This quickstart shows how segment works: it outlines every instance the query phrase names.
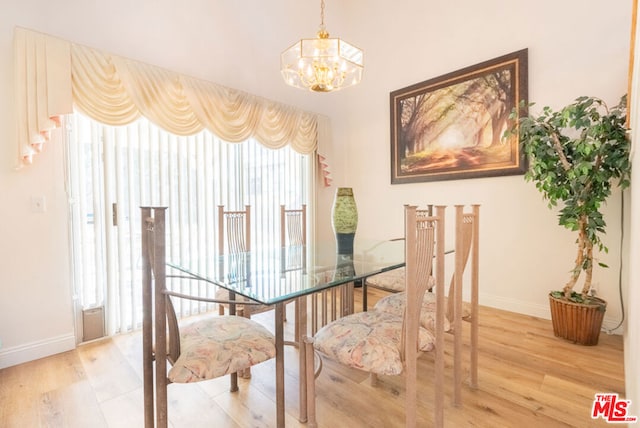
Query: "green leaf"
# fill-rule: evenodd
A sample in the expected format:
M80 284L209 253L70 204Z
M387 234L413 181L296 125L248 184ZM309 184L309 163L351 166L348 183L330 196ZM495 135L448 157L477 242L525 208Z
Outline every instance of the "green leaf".
M626 96L622 98L619 104L610 110L601 98L582 96L570 104L557 110L546 105L538 115L532 114L532 103L526 106L521 102L519 108L512 111L512 127L507 131L513 135L517 135L523 150L529 161L529 167L524 176L525 180L532 182L541 193L549 208L559 207L558 224L570 230L580 231L587 240L588 245L604 252L609 251L600 239L606 232L606 224L600 209L611 194L612 184L624 188L629 186L631 169L629 131L626 127ZM594 263L590 252L584 252L585 258L580 269L591 269ZM602 267L607 267L602 263L597 264Z

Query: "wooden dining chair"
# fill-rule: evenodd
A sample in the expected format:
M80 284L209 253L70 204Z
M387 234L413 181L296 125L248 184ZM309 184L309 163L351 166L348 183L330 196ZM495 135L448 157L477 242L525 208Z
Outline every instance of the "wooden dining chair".
M365 279L365 286L375 288L386 292L397 293L405 290L405 268L401 268L397 269L391 270L379 274L370 276ZM430 216L433 212L433 205L427 205L426 210ZM401 240L404 238L395 238L388 240L391 242Z
M218 270L218 276L250 282L251 221L251 205L246 205L244 210L228 210L222 205L218 205L218 255L220 256ZM237 314L250 319L251 315L275 309L271 306L258 304L243 296L237 295L232 296L228 290L221 287L216 291L215 297L219 301L218 308L221 316L227 312L231 314ZM251 372L248 368L240 372L241 377L247 379L251 377Z
M422 352L435 350L434 417L431 426L443 427L444 397L444 328L445 312L443 271L444 267L444 206L435 206L435 215L431 215L425 210L419 210L414 206L405 206L405 253L406 257L405 282L405 310L401 315L374 310L352 314L331 322L322 328L312 337L305 337L308 411L308 422L311 427L317 426L315 401L314 350L322 356L347 366L378 375L405 375L405 423L407 427L418 427L417 410L418 401L417 390L417 360ZM434 332L420 326L420 303L429 286L434 265L435 269L435 287L438 295L436 323Z
M455 205L455 242L454 269L445 301L447 309L444 330L454 334L454 349L453 353L454 363L454 405L461 405L462 368L461 364L462 348L462 320L470 322L470 355L469 359L470 369L469 383L471 387L477 387L478 377L478 303L479 281L478 271L479 253L479 205L472 205L471 212L464 212L464 205ZM405 301L404 292L389 295L379 300L374 307L375 310L399 314L404 311ZM422 303L421 314L421 325L426 328L433 328L436 315L436 302L437 296L433 293L425 293ZM470 263L470 271L468 281L470 301L463 301L463 294L465 283L465 270Z
M306 272L306 268L307 258L306 253L307 219L306 204L302 204L300 208L291 208L287 209L285 205L280 205L280 246L281 250L280 263L280 271L283 277L290 271L299 270ZM294 340L297 345L301 343L300 327L298 322L300 308L297 298L294 302L295 323L294 326ZM284 319L283 321L287 321L286 310L283 311Z
M165 208L142 208L143 309L143 363L145 428L154 428L154 414L157 428L165 428L168 424L168 385L172 383L190 383L208 380L226 375L231 375L231 392L238 391L237 373L276 356L275 336L261 324L244 317L230 315L202 317L187 323L179 322L171 299L186 299L214 303L218 300L174 292L166 287L167 274L165 264ZM171 367L167 372L167 361Z
M251 205L246 205L244 210L226 210L224 205L218 205L218 255L228 257L219 259L218 273L219 277L235 278L239 281L250 281L250 267L251 235ZM269 310L274 308L266 305L243 304L251 301L244 296L234 296L236 313L249 318L254 314ZM229 291L223 288L218 288L215 297L221 301L230 301ZM225 303L218 305L220 315L224 315L226 311L230 309L230 304Z
M287 209L285 205L281 205L280 210L280 233L281 261L281 272L284 273L290 270L306 270L306 251L307 219L306 204L302 204L300 208L292 209Z

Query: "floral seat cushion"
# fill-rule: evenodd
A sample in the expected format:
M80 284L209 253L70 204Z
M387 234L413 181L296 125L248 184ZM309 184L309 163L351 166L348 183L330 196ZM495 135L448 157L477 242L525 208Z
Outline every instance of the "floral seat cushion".
M250 315L264 312L275 308L272 306L260 304L252 304L250 305L244 305L244 311ZM219 288L216 292L215 299L225 301L230 301L229 291L223 288ZM235 299L238 303L238 307L244 302L253 302L252 300L240 295L236 294ZM226 306L229 304L222 304Z
M366 280L366 285L394 292L400 292L405 290L405 268L399 268L368 277Z
M371 276L366 279L366 284L377 288L396 293L405 291L406 286L405 281L405 269L403 266L402 268L386 271L376 275ZM428 288L432 288L435 284L435 278L430 275Z
M436 297L435 293L425 293L423 300L420 321L422 327L435 331L436 305ZM405 303L405 297L404 293L397 293L385 297L379 300L374 307L374 310L396 314L403 314ZM466 319L470 317L470 306L468 302L463 302L463 309L462 318ZM450 320L445 317L444 331L451 331ZM445 307L447 307L447 299L445 296Z
M400 354L403 317L394 314L374 311L356 313L339 319L330 323L318 331L314 337L314 347L322 354L347 366L382 375L397 375L403 372L403 365ZM419 351L429 351L433 349L435 342L435 336L427 329L419 328Z
M247 318L236 316L213 316L181 327L180 336L181 354L170 370L168 376L169 380L176 383L183 383L196 382L215 378L236 372L275 357L275 336L260 324Z

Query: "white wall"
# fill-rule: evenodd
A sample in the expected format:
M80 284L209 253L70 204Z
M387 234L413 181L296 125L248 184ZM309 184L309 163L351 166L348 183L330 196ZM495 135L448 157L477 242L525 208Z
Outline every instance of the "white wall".
M0 153L0 238L0 368L75 347L68 235L67 197L64 185L64 155L60 132L56 134L41 155L35 157L33 165L16 172L17 148L15 141L13 90L13 31L15 26L25 27L109 52L147 62L183 73L290 103L296 96L303 101L297 104L310 110L322 112L322 103L330 105L327 99L305 97L292 89L288 91L279 75L279 52L299 38L306 23L307 36L314 36L317 23L315 6L290 0L275 5L249 0L220 1L190 0L179 2L173 0L96 2L80 0L63 0L55 2L32 0L13 2L2 0L0 19ZM300 27L288 33L282 30L292 18L286 15L287 10L309 17L309 21L296 19ZM32 196L43 196L46 201L46 213L33 213L30 206Z
M548 209L534 185L517 176L412 184L390 185L389 112L389 92L425 80L486 60L524 48L529 50L529 99L536 102L539 108L545 105L562 106L580 95L596 95L615 105L627 89L628 58L631 2L538 1L534 5L502 0L485 0L481 2L455 0L434 8L433 2L401 1L388 9L383 2L369 2L366 18L361 18L351 41L365 48L366 76L362 85L349 91L347 119L339 123L346 150L345 163L346 181L354 190L360 209L365 212L358 230L365 234L376 232L382 222L396 219L394 235L401 233L401 207L403 203L481 203L481 303L538 316L548 317L547 291L561 287L567 281L575 256L575 235L557 226L556 214ZM620 195L616 194L605 209L605 218L609 225L606 241L610 251L598 257L612 269L598 269L594 275L598 291L609 303L604 326L616 326L621 318L618 294L618 268L620 253ZM362 2L350 2L352 13L357 13Z
M72 320L69 268L69 258L64 181L63 148L60 144L52 145L41 155L38 167L16 172L17 147L15 143L14 113L12 101L12 28L3 22L4 16L0 20L0 91L3 95L0 99L0 193L1 197L0 224L0 342L0 368L21 362L28 358L36 358L71 348L75 343ZM44 196L46 213L34 213L31 209L31 198L35 196Z
M631 1L540 0L534 4L502 0L433 2L402 0L391 3L378 0L355 0L327 3L326 22L329 32L365 49L365 76L362 85L334 94L305 93L285 86L279 75L279 52L302 36L313 37L319 22L318 2L237 0L136 1L115 0L110 2L22 0L4 8L0 18L0 94L12 94L12 32L15 25L22 26L305 108L329 116L334 126L333 143L320 149L329 157L336 185L353 186L360 212L359 235L394 236L401 234L401 206L405 203L481 203L481 303L547 318L546 292L564 282L574 256L573 235L557 227L554 213L549 211L532 184L523 182L522 176L397 185L389 185L389 91L523 48L529 48L529 97L540 105L562 106L581 94L598 95L613 104L626 91ZM34 160L34 165L17 172L13 170L16 154L13 104L9 95L0 97L0 237L0 341L0 367L74 346L62 146L58 137ZM616 325L621 316L617 290L620 224L620 195L614 196L606 210L610 252L601 259L613 268L597 271L595 280L610 306L605 320L607 326ZM330 231L329 215L334 187L318 191L320 232ZM30 212L30 197L45 195L48 210L41 215Z

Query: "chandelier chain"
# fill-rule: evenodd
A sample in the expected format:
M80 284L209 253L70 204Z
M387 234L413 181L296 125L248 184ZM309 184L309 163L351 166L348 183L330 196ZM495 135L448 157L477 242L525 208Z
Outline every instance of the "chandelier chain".
M325 2L324 0L321 0L321 18L320 29L322 32L326 32L324 20Z

